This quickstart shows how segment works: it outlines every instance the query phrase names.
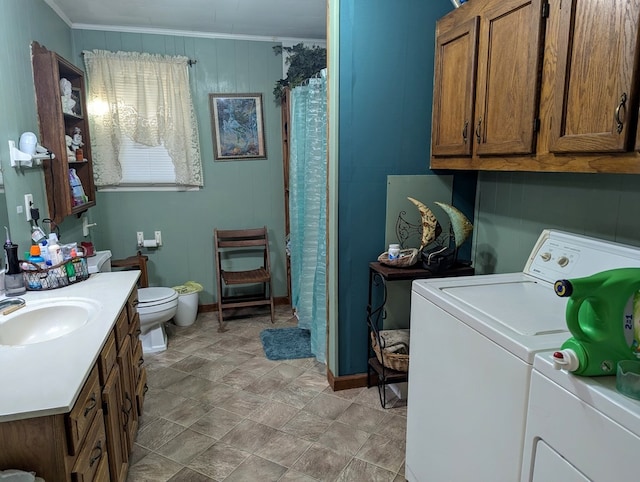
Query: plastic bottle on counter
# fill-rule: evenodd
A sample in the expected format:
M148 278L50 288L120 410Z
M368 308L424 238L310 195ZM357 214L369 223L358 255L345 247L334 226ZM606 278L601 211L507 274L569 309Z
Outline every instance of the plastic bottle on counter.
M52 265L51 260L50 254L48 248L48 243L46 239L43 239L40 243L40 252L45 261L45 265L50 266Z
M75 268L74 264L72 260L76 257L76 253L75 249L72 249L70 254L70 258L68 262L65 264L65 267L68 279L70 283L73 283L77 281L77 277Z
M38 290L43 288L41 278L42 274L38 272L38 269L46 269L45 259L40 254L40 245L32 245L27 260L30 263L25 263L25 269L28 288L34 290Z
M49 235L48 248L50 258L52 265L60 264L63 260L62 252L58 242L57 236L54 232Z
M46 268L45 258L41 256L41 250L39 245L31 245L28 261L32 263L37 265L39 268L44 269Z
M618 362L624 360L637 360L640 356L640 268L618 268L597 273L587 277L556 281L554 288L557 295L568 298L566 310L566 323L573 337L567 340L553 355L554 366L558 369L564 369L577 375L588 376L615 375Z
M389 245L388 254L388 259L390 260L394 259L398 259L400 254L400 245L398 244L391 244Z

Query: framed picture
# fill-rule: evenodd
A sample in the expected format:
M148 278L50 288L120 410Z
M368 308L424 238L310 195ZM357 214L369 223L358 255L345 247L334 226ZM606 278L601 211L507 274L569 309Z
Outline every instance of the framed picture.
M78 88L71 88L71 99L75 102L71 110L72 114L79 117L83 117L81 97L81 90Z
M266 148L265 144L262 99L262 94L257 93L243 94L213 93L209 95L215 160L254 159L266 158Z

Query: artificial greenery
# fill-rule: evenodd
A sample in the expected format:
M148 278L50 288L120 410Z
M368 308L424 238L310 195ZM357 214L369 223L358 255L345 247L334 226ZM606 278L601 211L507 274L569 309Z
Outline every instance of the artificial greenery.
M292 47L274 46L273 48L276 55L281 55L284 51L290 55L285 62L289 65L286 78L278 80L273 92L277 103L280 105L285 95L285 87L293 88L299 85L319 72L326 67L326 49L319 46L307 47L300 43Z

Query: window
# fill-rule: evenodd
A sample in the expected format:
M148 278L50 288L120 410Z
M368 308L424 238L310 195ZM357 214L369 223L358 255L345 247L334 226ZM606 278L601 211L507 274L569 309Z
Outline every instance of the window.
M103 188L126 187L165 187L194 188L202 186L202 172L197 125L190 93L187 58L127 52L94 51L84 51L88 84L88 107L92 138L92 150L96 185Z

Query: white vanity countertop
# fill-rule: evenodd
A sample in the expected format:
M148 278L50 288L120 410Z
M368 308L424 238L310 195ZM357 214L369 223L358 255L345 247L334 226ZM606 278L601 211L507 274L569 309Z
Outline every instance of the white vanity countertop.
M64 336L44 342L20 346L0 345L0 422L64 413L70 411L97 359L103 345L114 326L118 316L139 276L139 270L91 274L90 279L62 288L44 291L29 291L20 297L24 299L28 308L30 301L72 297L88 298L96 301L100 304L98 315L85 325ZM3 320L0 313L0 327ZM18 309L15 314L21 314Z

